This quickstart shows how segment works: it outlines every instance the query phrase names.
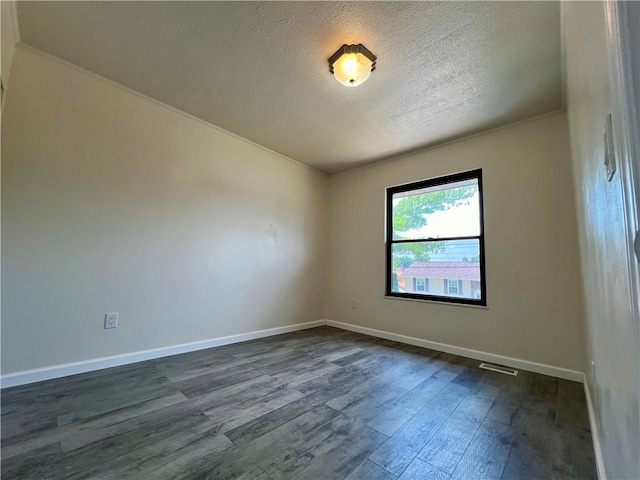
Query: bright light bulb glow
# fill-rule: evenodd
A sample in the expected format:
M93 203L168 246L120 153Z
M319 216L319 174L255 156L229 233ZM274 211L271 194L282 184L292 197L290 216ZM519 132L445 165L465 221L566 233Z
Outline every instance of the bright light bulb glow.
M355 75L357 67L357 63L356 54L346 54L342 63L342 68L343 72L347 75Z
M353 87L358 86L368 79L372 68L373 62L361 53L351 53L347 54L344 54L334 62L333 66L335 78L342 84L346 86Z

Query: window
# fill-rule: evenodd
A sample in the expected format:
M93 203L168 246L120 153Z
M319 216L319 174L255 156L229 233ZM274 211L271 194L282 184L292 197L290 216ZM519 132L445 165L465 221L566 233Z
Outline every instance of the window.
M446 284L445 290L448 294L453 295L459 295L461 294L462 286L462 281L460 280L445 280L445 286Z
M482 172L480 169L388 188L386 194L386 296L416 299L486 306L482 181ZM401 282L407 289L398 287Z

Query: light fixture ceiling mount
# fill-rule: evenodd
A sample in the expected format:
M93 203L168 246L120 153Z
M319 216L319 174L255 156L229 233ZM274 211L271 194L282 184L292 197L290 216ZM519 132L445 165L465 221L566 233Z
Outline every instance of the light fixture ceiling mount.
M377 57L361 44L355 45L347 45L345 44L328 59L329 66L329 70L341 84L350 87L358 86L368 79L372 71L375 70Z

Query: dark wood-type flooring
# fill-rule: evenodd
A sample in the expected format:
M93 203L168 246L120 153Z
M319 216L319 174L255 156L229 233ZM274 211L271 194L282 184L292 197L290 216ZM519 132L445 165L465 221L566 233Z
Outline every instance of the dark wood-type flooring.
M327 327L323 327L2 390L2 479L231 479L254 480L306 479L392 480L444 479L596 479L594 456L582 384L522 371L514 377L477 368L479 361Z

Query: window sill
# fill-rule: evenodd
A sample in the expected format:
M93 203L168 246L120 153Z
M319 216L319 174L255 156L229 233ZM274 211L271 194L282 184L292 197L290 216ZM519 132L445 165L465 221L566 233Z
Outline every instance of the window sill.
M439 301L423 299L407 298L406 297L390 296L385 295L384 298L387 299L406 301L409 301L442 305L463 307L488 310L490 308L487 306L477 305L461 303Z

